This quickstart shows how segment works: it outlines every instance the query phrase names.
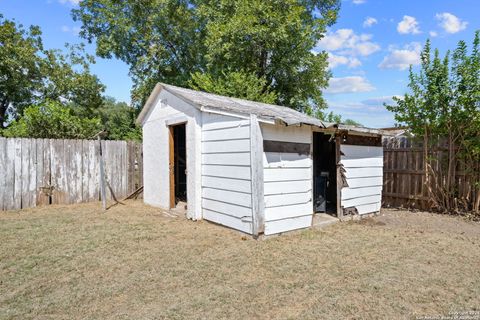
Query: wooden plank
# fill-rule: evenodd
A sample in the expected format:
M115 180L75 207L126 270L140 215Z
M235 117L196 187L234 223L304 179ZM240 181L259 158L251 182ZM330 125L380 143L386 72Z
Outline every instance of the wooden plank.
M249 119L241 119L234 117L223 115L207 113L203 113L202 122L202 130L205 131L242 126L249 125L250 122Z
M241 231L246 233L251 234L252 227L252 223L235 217L206 209L204 209L202 214L204 219L222 225Z
M263 153L263 164L264 168L312 168L312 159L307 155L300 155L296 153L290 153L268 152Z
M374 195L356 198L354 198L346 200L342 200L342 204L344 208L352 207L356 206L355 207L366 204L380 204L381 202L381 194L377 194L379 195Z
M377 177L382 177L383 175L383 168L381 167L368 167L364 168L346 168L346 170L345 174L347 179L352 178L356 178Z
M378 203L369 204L361 205L356 206L357 210L360 215L377 212L379 212L381 207L381 205L378 201Z
M336 170L335 174L336 184L336 208L337 218L341 219L343 216L343 212L342 208L343 204L341 200L341 196L343 183L342 171L341 158L342 151L341 153L341 138L338 134L335 138L335 156Z
M222 153L214 154L216 153L204 154L202 156L202 164L219 165L233 165L246 166L250 166L250 152L243 152L241 153Z
M81 191L82 189L81 197L81 201L84 202L88 202L89 200L89 149L88 151L89 140L82 140L81 143L82 162L81 165Z
M343 156L341 162L345 168L355 168L376 167L382 167L383 165L383 158L381 157L368 158L368 157L364 158L348 159L344 157Z
M289 181L308 180L312 178L311 168L264 168L264 181L268 182L277 181Z
M251 176L251 188L252 192L251 194L252 220L252 233L255 238L260 234L264 232L265 222L264 174L263 163L263 157L264 151L262 147L262 143L263 139L260 126L256 115L250 114L250 142L251 158L250 162Z
M376 186L372 187L353 188L343 188L342 191L342 201L344 201L350 199L368 196L374 195L378 195L382 193L382 186Z
M250 139L243 139L241 140L219 141L212 141L202 142L202 153L225 153L246 152L250 152Z
M264 140L279 141L289 142L296 143L304 143L311 144L312 140L312 135L310 126L289 126L279 125L261 124L261 132Z
M270 221L290 218L308 215L312 216L313 212L313 206L311 201L307 201L309 202L298 204L286 205L275 207L265 207L265 221Z
M248 180L241 180L228 178L203 176L201 180L202 180L202 187L206 187L217 188L231 191L235 191L247 193L251 193L251 182Z
M30 191L30 179L31 169L30 164L31 150L31 146L30 139L26 138L21 138L21 175L20 177L22 186L21 193L21 208L31 208L31 202L30 204L31 199L29 189Z
M312 194L310 189L309 191L301 193L278 194L276 195L265 195L265 206L266 208L291 205L308 203L312 201Z
M342 159L352 159L375 158L383 158L383 147L377 146L367 146L347 145L343 145L343 143L340 147L342 154L343 152Z
M219 130L207 131L203 131L202 136L202 142L209 141L235 140L240 139L248 139L250 136L250 126L239 126L231 128L227 128Z
M88 166L86 169L85 176L86 174L88 182L87 197L88 201L98 201L100 200L99 167L99 159L98 142L90 140L87 143L87 153L86 157L88 160Z
M67 203L66 195L67 190L65 182L65 163L64 144L64 140L53 140L53 138L50 142L51 156L51 170L52 184L54 187L52 194L52 204L63 204Z
M22 169L22 143L23 139L19 138L14 139L14 197L14 204L13 209L17 209L17 210L22 208L22 192L23 188Z
M274 234L300 229L307 228L311 226L312 222L312 214L308 215L302 216L292 218L273 221L266 221L265 228L265 235L269 235Z
M51 173L51 139L42 139L42 169L39 168L37 179L38 182L37 187L39 190L38 197L39 195L38 205L44 206L45 205L49 205L51 200L50 193L53 190L48 190L52 186ZM40 153L37 153L37 160L40 156Z
M311 179L306 180L290 181L284 181L264 182L264 195L277 195L295 193L307 192L311 192L312 186Z
M230 166L206 165L202 165L202 175L206 176L217 177L229 178L238 179L250 180L251 176L250 167Z
M6 188L4 190L4 210L11 210L15 209L15 153L16 139L11 138L6 140L6 156L5 179L5 184Z
M272 153L291 153L301 155L309 155L310 153L311 145L308 143L291 142L279 141L267 140L263 140L263 148L265 152Z
M251 220L252 214L252 210L251 208L235 205L219 201L206 199L202 199L202 208L205 209L241 218L250 218Z
M252 197L250 193L243 193L234 191L230 191L218 189L204 187L202 190L202 197L205 199L215 200L236 205L240 205L246 207L251 207L252 203Z
M37 156L36 151L36 139L28 139L27 144L29 148L30 156L28 159L28 164L29 176L27 192L28 192L28 207L35 207L36 205L37 186L36 167Z
M385 188L382 177L364 177L362 178L353 178L347 179L347 182L349 186L349 188L360 188L365 187L382 186Z

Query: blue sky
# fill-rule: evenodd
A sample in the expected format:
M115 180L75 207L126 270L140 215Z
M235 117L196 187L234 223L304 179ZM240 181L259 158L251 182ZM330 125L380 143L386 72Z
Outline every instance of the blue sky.
M419 53L427 38L431 38L433 47L439 48L442 53L455 48L457 41L464 39L471 45L475 30L480 30L480 0L343 0L339 18L336 24L330 28L326 36L318 45L315 50L326 50L330 55L330 61L333 74L329 88L325 90L325 96L331 110L347 118L351 118L369 127L386 127L394 124L393 115L382 106L383 102L390 102L393 95L402 95L406 91L408 64L418 65ZM73 21L69 12L80 0L0 0L0 13L25 25L38 24L43 32L44 43L47 48L62 48L65 43L78 43L83 41L77 36L80 24ZM119 100L129 102L132 83L128 75L128 68L122 61L98 59L92 70L107 87L106 94L114 97ZM94 45L87 45L87 51L94 54Z

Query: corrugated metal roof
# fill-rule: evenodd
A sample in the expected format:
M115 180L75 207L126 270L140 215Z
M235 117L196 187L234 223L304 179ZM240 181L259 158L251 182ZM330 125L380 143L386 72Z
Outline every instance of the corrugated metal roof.
M322 128L333 128L338 126L333 123L324 122L316 118L307 115L287 107L257 102L213 94L179 87L162 83L158 83L148 100L142 111L138 117L137 122L141 123L153 106L154 101L161 90L166 90L172 94L190 103L199 109L206 108L239 114L246 115L254 114L261 119L273 121L280 121L288 125L299 125L303 124L315 126ZM344 130L368 133L376 133L377 130L360 127L356 127L340 125Z

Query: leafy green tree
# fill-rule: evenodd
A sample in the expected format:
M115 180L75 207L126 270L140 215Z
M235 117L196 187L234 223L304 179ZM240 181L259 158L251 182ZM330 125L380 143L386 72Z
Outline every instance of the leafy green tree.
M229 72L220 77L212 77L212 75L203 73L194 73L189 84L193 89L202 91L211 92L221 95L233 97L240 97L249 100L257 101L271 104L276 102L277 95L271 91L264 91L266 79L257 78L254 74L243 72Z
M394 97L396 104L392 105L386 105L387 109L395 113L396 120L401 124L407 125L416 137L423 137L424 159L426 166L426 183L433 206L440 210L450 211L458 209L458 199L459 186L454 177L459 161L464 166L477 181L473 186L475 190L471 199L460 199L464 209L480 212L480 53L480 31L475 34L473 49L469 55L465 41L460 41L453 53L447 52L444 58L440 57L439 51L435 50L432 57L430 41L426 43L421 55L421 70L416 74L410 67L409 78L409 92L402 97ZM447 150L447 157L441 157L438 152L438 146L445 146Z
M75 139L90 139L102 129L100 118L83 118L76 116L71 108L55 101L48 100L39 105L33 105L26 108L22 117L12 122L7 129L3 130L3 135L7 137L53 138L64 139L68 138Z
M76 111L88 117L93 109L98 108L102 103L102 94L104 87L95 75L90 74L89 64L94 62L92 56L84 55L83 46L69 47L70 53L64 54L57 50L47 50L43 48L40 29L34 25L26 31L22 25L18 25L13 21L5 19L0 14L0 129L5 127L8 121L15 119L21 116L25 107L34 104L39 104L48 99L69 103L77 107Z
M136 105L142 105L157 81L181 86L197 88L244 98L253 97L265 101L275 97L275 103L292 107L308 113L326 107L320 90L328 85L329 73L326 53L313 54L312 50L325 33L326 28L336 21L341 0L276 0L272 1L204 0L155 0L149 1L83 0L73 14L74 19L83 22L81 35L91 42L96 41L98 56L105 58L116 57L129 65L134 84L132 99ZM247 84L239 82L241 78L248 79Z
M17 26L13 21L6 20L0 14L0 129L5 127L7 120L7 112L15 113L34 101L34 92L40 86L42 79L40 72L41 59L36 54L44 49L43 48L41 37L41 33L38 27L31 27L26 31L22 25Z
M123 102L117 102L113 97L105 97L102 106L99 110L99 115L101 119L103 128L107 135L107 139L114 140L132 140L141 141L142 137L141 128L135 125L135 121L137 114L136 109Z

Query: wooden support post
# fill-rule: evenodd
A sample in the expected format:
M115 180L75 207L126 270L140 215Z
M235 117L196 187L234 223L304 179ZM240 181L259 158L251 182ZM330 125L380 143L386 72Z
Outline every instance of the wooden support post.
M252 234L254 238L257 238L260 234L264 232L265 221L264 198L264 186L263 163L263 140L257 116L252 114L250 117L250 148L251 162L250 160L251 176L252 214Z
M336 191L337 213L337 218L342 220L343 216L343 212L341 202L341 191L342 187L341 166L341 152L340 148L341 142L341 136L337 134L335 138L336 162Z
M102 206L103 210L106 210L106 184L105 179L104 162L102 146L100 134L97 139L98 139L99 146L100 168L100 188L101 194Z

